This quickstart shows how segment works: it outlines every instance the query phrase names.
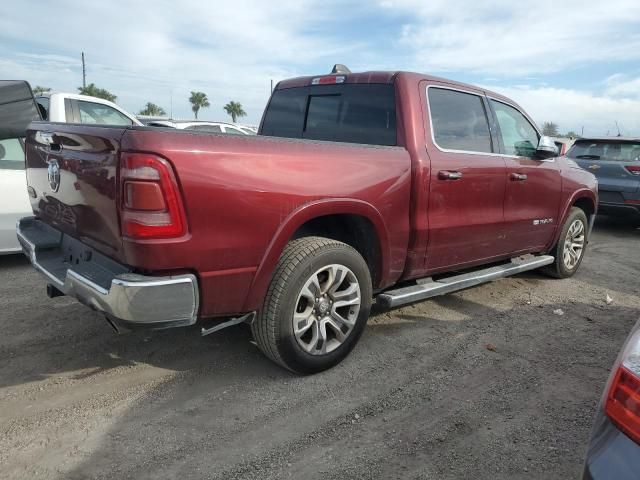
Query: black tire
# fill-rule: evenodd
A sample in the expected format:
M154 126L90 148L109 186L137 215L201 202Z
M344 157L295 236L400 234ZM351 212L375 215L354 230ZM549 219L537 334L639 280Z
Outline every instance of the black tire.
M258 346L265 355L277 364L296 373L307 374L319 372L333 367L347 356L360 338L369 316L372 300L372 283L368 266L360 254L347 244L322 237L306 237L291 241L284 250L277 265L262 307L252 325L252 332ZM293 324L293 315L298 305L300 292L315 272L334 264L345 266L354 274L360 289L360 307L355 324L341 344L328 353L312 355L303 349L294 335Z
M557 279L568 278L574 275L578 269L584 257L588 240L588 233L589 227L587 217L584 211L577 207L572 207L562 229L558 242L549 253L555 257L554 263L542 268L541 271L547 275ZM578 259L576 264L572 268L568 268L563 259L565 240L570 227L577 219L583 223L585 241L584 246Z

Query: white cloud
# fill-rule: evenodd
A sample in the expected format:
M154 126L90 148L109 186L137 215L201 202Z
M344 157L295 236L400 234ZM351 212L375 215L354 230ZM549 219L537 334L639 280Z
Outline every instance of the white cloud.
M268 99L270 80L326 71L337 60L359 69L410 69L427 73L450 72L450 77L475 76L522 103L538 121L553 120L564 129L580 129L602 133L614 128L615 119L629 132L640 133L637 119L640 79L624 74L602 73L609 62L640 61L640 1L632 0L589 1L473 0L387 0L364 4L355 0L306 0L210 2L183 0L83 2L75 0L52 2L25 0L4 4L0 24L0 78L20 78L61 91L74 91L81 83L80 51L86 52L88 81L115 93L121 106L135 113L149 100L169 111L172 102L174 117L192 117L188 100L191 89L207 92L212 107L201 112L201 118L223 120L228 118L221 107L230 100L240 101L249 115L245 120L257 124ZM545 74L580 68L587 72L584 83L565 89L555 88ZM602 92L587 91L585 84L601 86ZM35 16L40 20L34 27L26 20ZM599 78L588 77L598 71Z
M405 20L399 43L412 54L412 61L420 70L437 71L467 71L507 76L537 75L601 61L630 61L640 59L640 3L636 0L612 0L601 2L538 0L534 1L492 0L487 1L467 0L452 2L445 0L386 0L379 3L389 14Z
M605 93L610 96L636 99L640 100L640 77L633 77L622 74L616 74L607 78L605 82L606 86Z
M617 135L616 120L623 135L640 135L640 117L637 112L640 112L640 98L614 98L585 91L547 87L516 86L518 87L486 87L512 99L521 105L540 125L545 121L553 121L559 125L560 131L564 133L571 130L579 134L584 126L584 135Z
M227 117L221 107L230 100L240 101L249 115L246 121L258 122L270 92L270 78L276 80L309 72L309 66L318 63L329 65L332 58L362 47L356 42L345 44L321 31L321 27L337 9L339 1L288 0L265 3L258 0L238 0L231 2L168 1L138 2L66 2L47 3L29 0L4 5L0 26L0 42L4 45L0 57L0 78L26 78L34 84L46 85L57 90L74 91L81 82L80 51L86 51L88 80L117 94L120 105L135 112L148 101L160 104L168 111L173 97L174 116L192 116L187 99L191 90L202 90L208 94L212 107L201 112L202 118L223 119ZM56 25L56 28L24 28L34 11L45 21L41 25Z

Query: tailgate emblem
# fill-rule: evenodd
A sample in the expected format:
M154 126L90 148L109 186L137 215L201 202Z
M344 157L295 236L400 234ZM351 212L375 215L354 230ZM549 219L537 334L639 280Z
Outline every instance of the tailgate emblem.
M60 184L60 168L57 160L53 159L54 160L49 160L47 174L48 172L48 180L50 187L54 193L58 191Z

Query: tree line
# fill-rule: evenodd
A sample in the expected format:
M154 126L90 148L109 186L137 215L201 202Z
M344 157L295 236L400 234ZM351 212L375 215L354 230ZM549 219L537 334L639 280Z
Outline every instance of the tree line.
M117 101L117 96L105 89L97 87L93 82L83 87L78 87L78 92L83 95L91 96L104 99L113 102ZM189 100L190 104L196 120L199 112L203 108L208 108L211 106L206 93L198 91L192 91ZM231 101L223 106L223 110L231 117L233 123L236 123L237 119L246 116L246 112L243 109L241 103L235 101ZM147 102L143 109L138 112L139 115L158 116L165 116L166 112L164 108L151 102ZM45 93L50 92L52 88L37 86L32 89L35 96Z
M557 137L579 138L581 136L574 131L570 131L564 134L560 134L559 125L551 121L547 121L543 123L542 130L542 134L546 136Z

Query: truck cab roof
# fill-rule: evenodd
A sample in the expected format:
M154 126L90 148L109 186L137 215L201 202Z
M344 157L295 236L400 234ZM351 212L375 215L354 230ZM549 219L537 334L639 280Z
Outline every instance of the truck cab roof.
M280 81L275 88L275 90L323 84L341 83L348 84L391 84L400 79L409 82L429 81L447 84L452 87L475 92L481 91L493 98L509 104L518 105L510 99L496 92L461 82L441 77L416 72L402 71L364 71L366 72L335 73L297 77Z

